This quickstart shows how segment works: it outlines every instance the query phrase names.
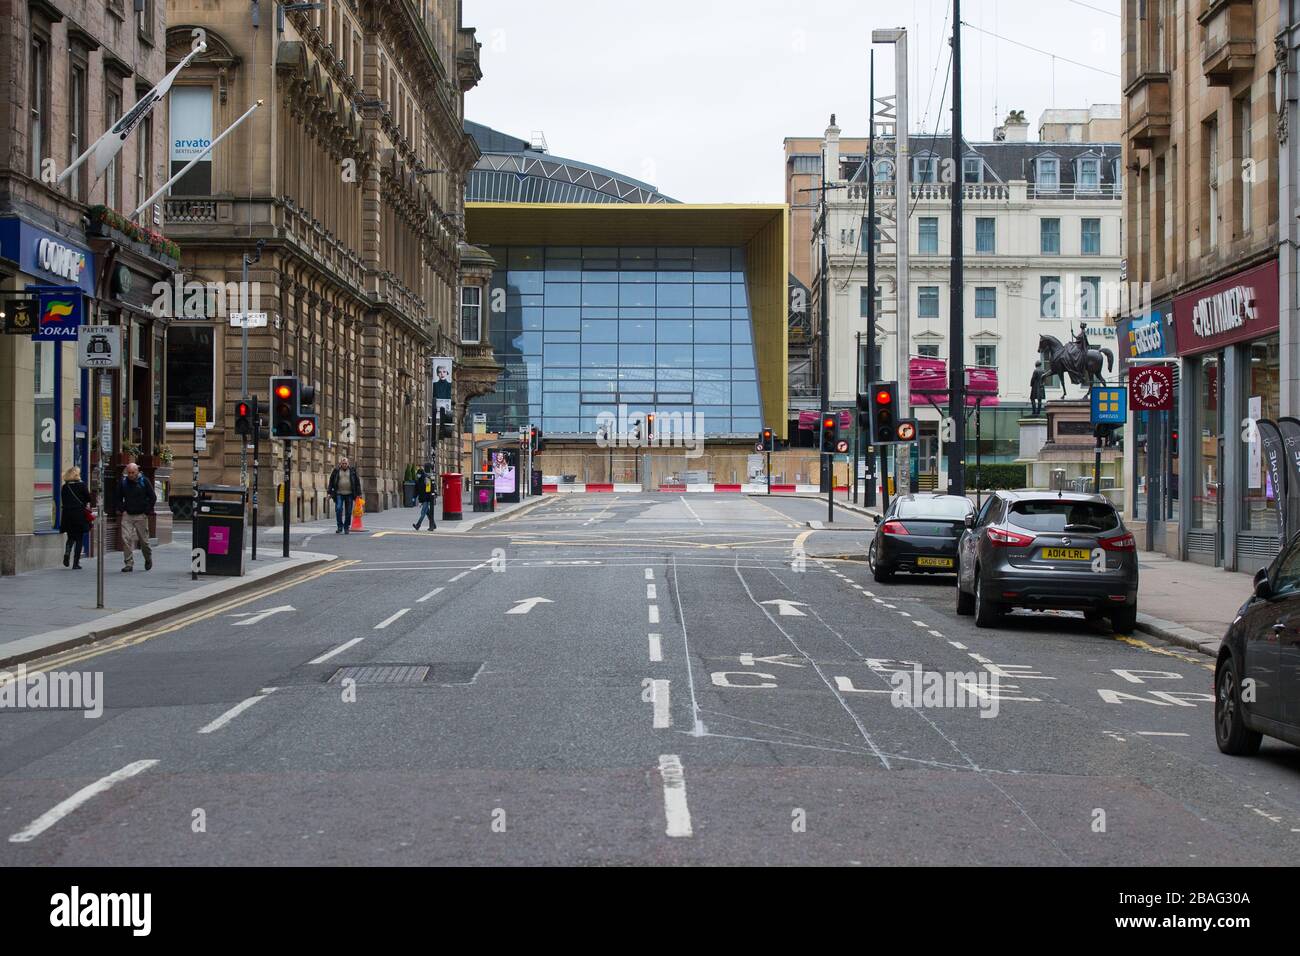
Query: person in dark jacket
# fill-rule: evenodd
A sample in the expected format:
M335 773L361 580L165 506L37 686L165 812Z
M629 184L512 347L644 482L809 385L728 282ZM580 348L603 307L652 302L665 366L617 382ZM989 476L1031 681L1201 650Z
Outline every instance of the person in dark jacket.
M433 470L432 465L426 465L417 471L416 480L416 498L420 508L420 513L413 527L418 531L426 515L429 520L429 530L436 530L436 523L434 513L437 494L437 477Z
M152 569L152 550L149 543L149 515L153 513L156 497L153 482L141 473L138 464L131 462L126 466L125 473L119 485L118 492L124 561L123 572L133 572L133 552L137 544L144 557L146 572Z
M336 511L336 533L349 534L354 500L362 495L362 484L356 469L345 456L340 458L338 466L331 472L328 483L327 494L334 500Z
M86 509L93 505L93 497L86 484L81 477L80 469L74 465L64 473L61 494L60 527L67 537L63 559L63 566L81 570L80 559L82 551L82 537L92 527L86 517Z

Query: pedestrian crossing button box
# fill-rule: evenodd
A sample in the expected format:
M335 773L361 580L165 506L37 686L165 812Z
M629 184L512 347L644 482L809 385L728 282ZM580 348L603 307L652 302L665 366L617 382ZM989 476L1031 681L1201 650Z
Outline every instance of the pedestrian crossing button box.
M244 532L247 496L246 490L242 486L199 485L193 516L192 545L193 549L202 549L202 574L240 577L245 574L244 549Z

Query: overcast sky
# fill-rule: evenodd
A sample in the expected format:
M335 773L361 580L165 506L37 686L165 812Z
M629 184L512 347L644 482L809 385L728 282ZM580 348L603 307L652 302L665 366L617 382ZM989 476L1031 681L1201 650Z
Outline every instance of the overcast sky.
M951 129L951 90L939 108L949 54L951 3L939 0L662 0L653 3L593 0L464 0L464 24L478 28L484 78L466 97L467 118L526 139L540 129L554 155L596 164L651 183L675 199L691 202L783 202L783 137L822 134L832 111L845 136L863 136L867 130L868 53L872 28L907 27L912 128L931 133ZM1009 109L1024 109L1034 137L1042 110L1120 102L1120 0L968 0L963 6L963 126L967 139L986 140ZM881 44L876 55L877 96L895 90L893 47ZM1046 55L1007 41L1016 41L1046 51Z

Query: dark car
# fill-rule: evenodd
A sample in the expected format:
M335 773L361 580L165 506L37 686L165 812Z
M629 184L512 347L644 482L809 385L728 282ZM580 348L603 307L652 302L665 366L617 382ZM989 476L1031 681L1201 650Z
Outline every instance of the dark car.
M963 496L922 493L894 497L884 515L872 515L878 524L867 555L875 581L883 583L889 581L896 572L953 574L956 569L957 543L966 526L966 518L975 511L971 501Z
M1269 566L1256 574L1254 594L1241 607L1220 644L1215 673L1215 734L1218 748L1227 754L1248 755L1257 752L1265 734L1300 746L1300 536L1296 536Z
M1108 617L1115 631L1125 633L1136 625L1138 572L1135 541L1111 503L1104 496L1061 492L1023 491L994 491L958 542L957 613L975 615L977 627L992 626L1010 608L1081 610L1090 621Z

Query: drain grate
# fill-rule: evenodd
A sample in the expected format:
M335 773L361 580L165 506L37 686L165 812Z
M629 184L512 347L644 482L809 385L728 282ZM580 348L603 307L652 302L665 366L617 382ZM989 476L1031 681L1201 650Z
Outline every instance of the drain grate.
M430 664L415 664L407 663L352 665L339 667L326 679L326 683L338 684L349 678L359 684L381 684L385 685L406 684L465 684L472 683L482 666L482 662L447 662Z

